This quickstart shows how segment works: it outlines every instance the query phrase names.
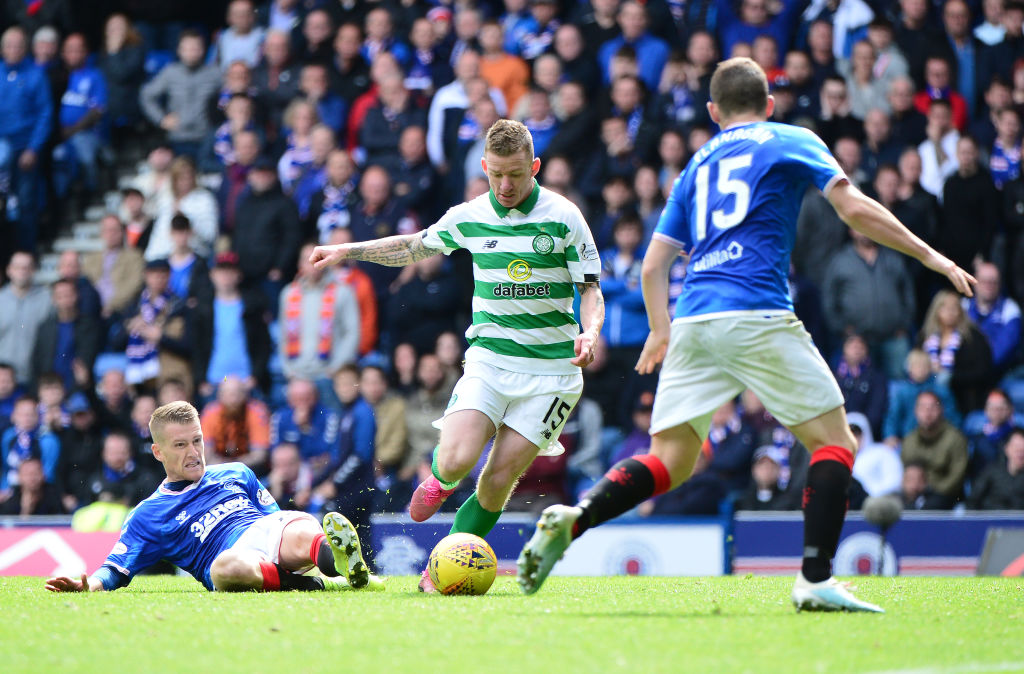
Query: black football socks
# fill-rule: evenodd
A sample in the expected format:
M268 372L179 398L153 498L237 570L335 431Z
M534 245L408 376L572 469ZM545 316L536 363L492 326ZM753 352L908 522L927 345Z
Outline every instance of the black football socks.
M670 485L670 477L668 471L660 459L649 453L622 460L609 469L603 478L592 488L578 505L583 511L573 527L573 538L576 538L589 528L610 520L626 512L643 501L667 491Z
M815 451L811 459L803 495L804 525L804 544L802 572L806 580L813 583L827 580L831 575L831 561L836 552L848 504L848 491L851 479L853 456L850 451L842 447L826 446Z

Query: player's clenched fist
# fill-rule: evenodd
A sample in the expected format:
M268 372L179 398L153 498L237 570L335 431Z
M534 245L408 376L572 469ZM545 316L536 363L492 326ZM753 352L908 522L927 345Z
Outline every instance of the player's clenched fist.
M333 245L328 245L316 246L310 256L309 260L316 269L322 269L329 266L334 265L347 258L350 246L347 244L337 244Z

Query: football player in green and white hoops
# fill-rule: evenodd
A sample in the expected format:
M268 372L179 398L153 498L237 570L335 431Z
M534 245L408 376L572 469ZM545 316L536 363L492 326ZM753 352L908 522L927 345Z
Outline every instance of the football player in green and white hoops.
M515 483L537 455L558 455L564 450L557 441L565 421L581 395L583 383L581 368L591 364L604 317L604 302L599 283L600 259L588 226L578 208L567 199L538 185L535 179L540 167L529 130L519 122L501 119L488 130L481 164L489 180L490 192L452 208L425 232L315 248L310 259L318 269L350 259L401 267L436 254L466 248L472 255L474 267L473 321L466 333L468 344L464 374L455 387L450 405L441 421L440 443L433 456L432 476L416 487L409 509L415 522L430 518L474 466L492 435L494 444L473 495L458 510L451 532L486 536L497 521ZM580 292L582 332L572 313L575 291ZM426 569L419 589L433 591Z

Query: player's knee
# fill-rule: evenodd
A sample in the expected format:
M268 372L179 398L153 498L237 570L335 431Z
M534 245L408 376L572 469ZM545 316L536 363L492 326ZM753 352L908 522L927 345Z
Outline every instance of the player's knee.
M259 570L258 564L238 554L228 550L218 556L211 565L210 571L211 579L215 588L219 591L239 591L262 587L262 575Z
M502 509L517 480L517 476L509 471L494 471L481 474L477 487L478 500L481 506L488 510L497 511Z
M442 477L449 481L462 478L469 472L476 463L476 459L472 455L471 448L456 443L446 451L442 449L437 458L437 467Z

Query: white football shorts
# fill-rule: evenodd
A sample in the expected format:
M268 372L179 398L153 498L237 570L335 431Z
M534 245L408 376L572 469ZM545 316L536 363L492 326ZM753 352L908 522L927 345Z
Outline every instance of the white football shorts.
M463 375L456 384L444 416L465 409L477 410L487 415L497 429L503 424L513 429L540 448L538 456L557 456L566 451L557 440L569 415L581 396L583 385L582 374L564 375L542 375L513 372L479 362L467 362ZM432 424L440 430L443 417Z
M307 519L315 524L319 528L320 524L315 517L308 513L300 511L285 510L266 515L255 521L235 542L231 547L232 550L247 550L256 552L265 561L276 564L280 562L280 550L284 531L288 525L299 520ZM313 565L297 572L303 573Z
M802 323L794 314L786 312L781 314L746 314L673 322L669 344L657 387L652 415L651 434L689 422L703 441L707 436L713 411L749 387L773 416L787 426L804 423L844 404L843 396L831 372Z

